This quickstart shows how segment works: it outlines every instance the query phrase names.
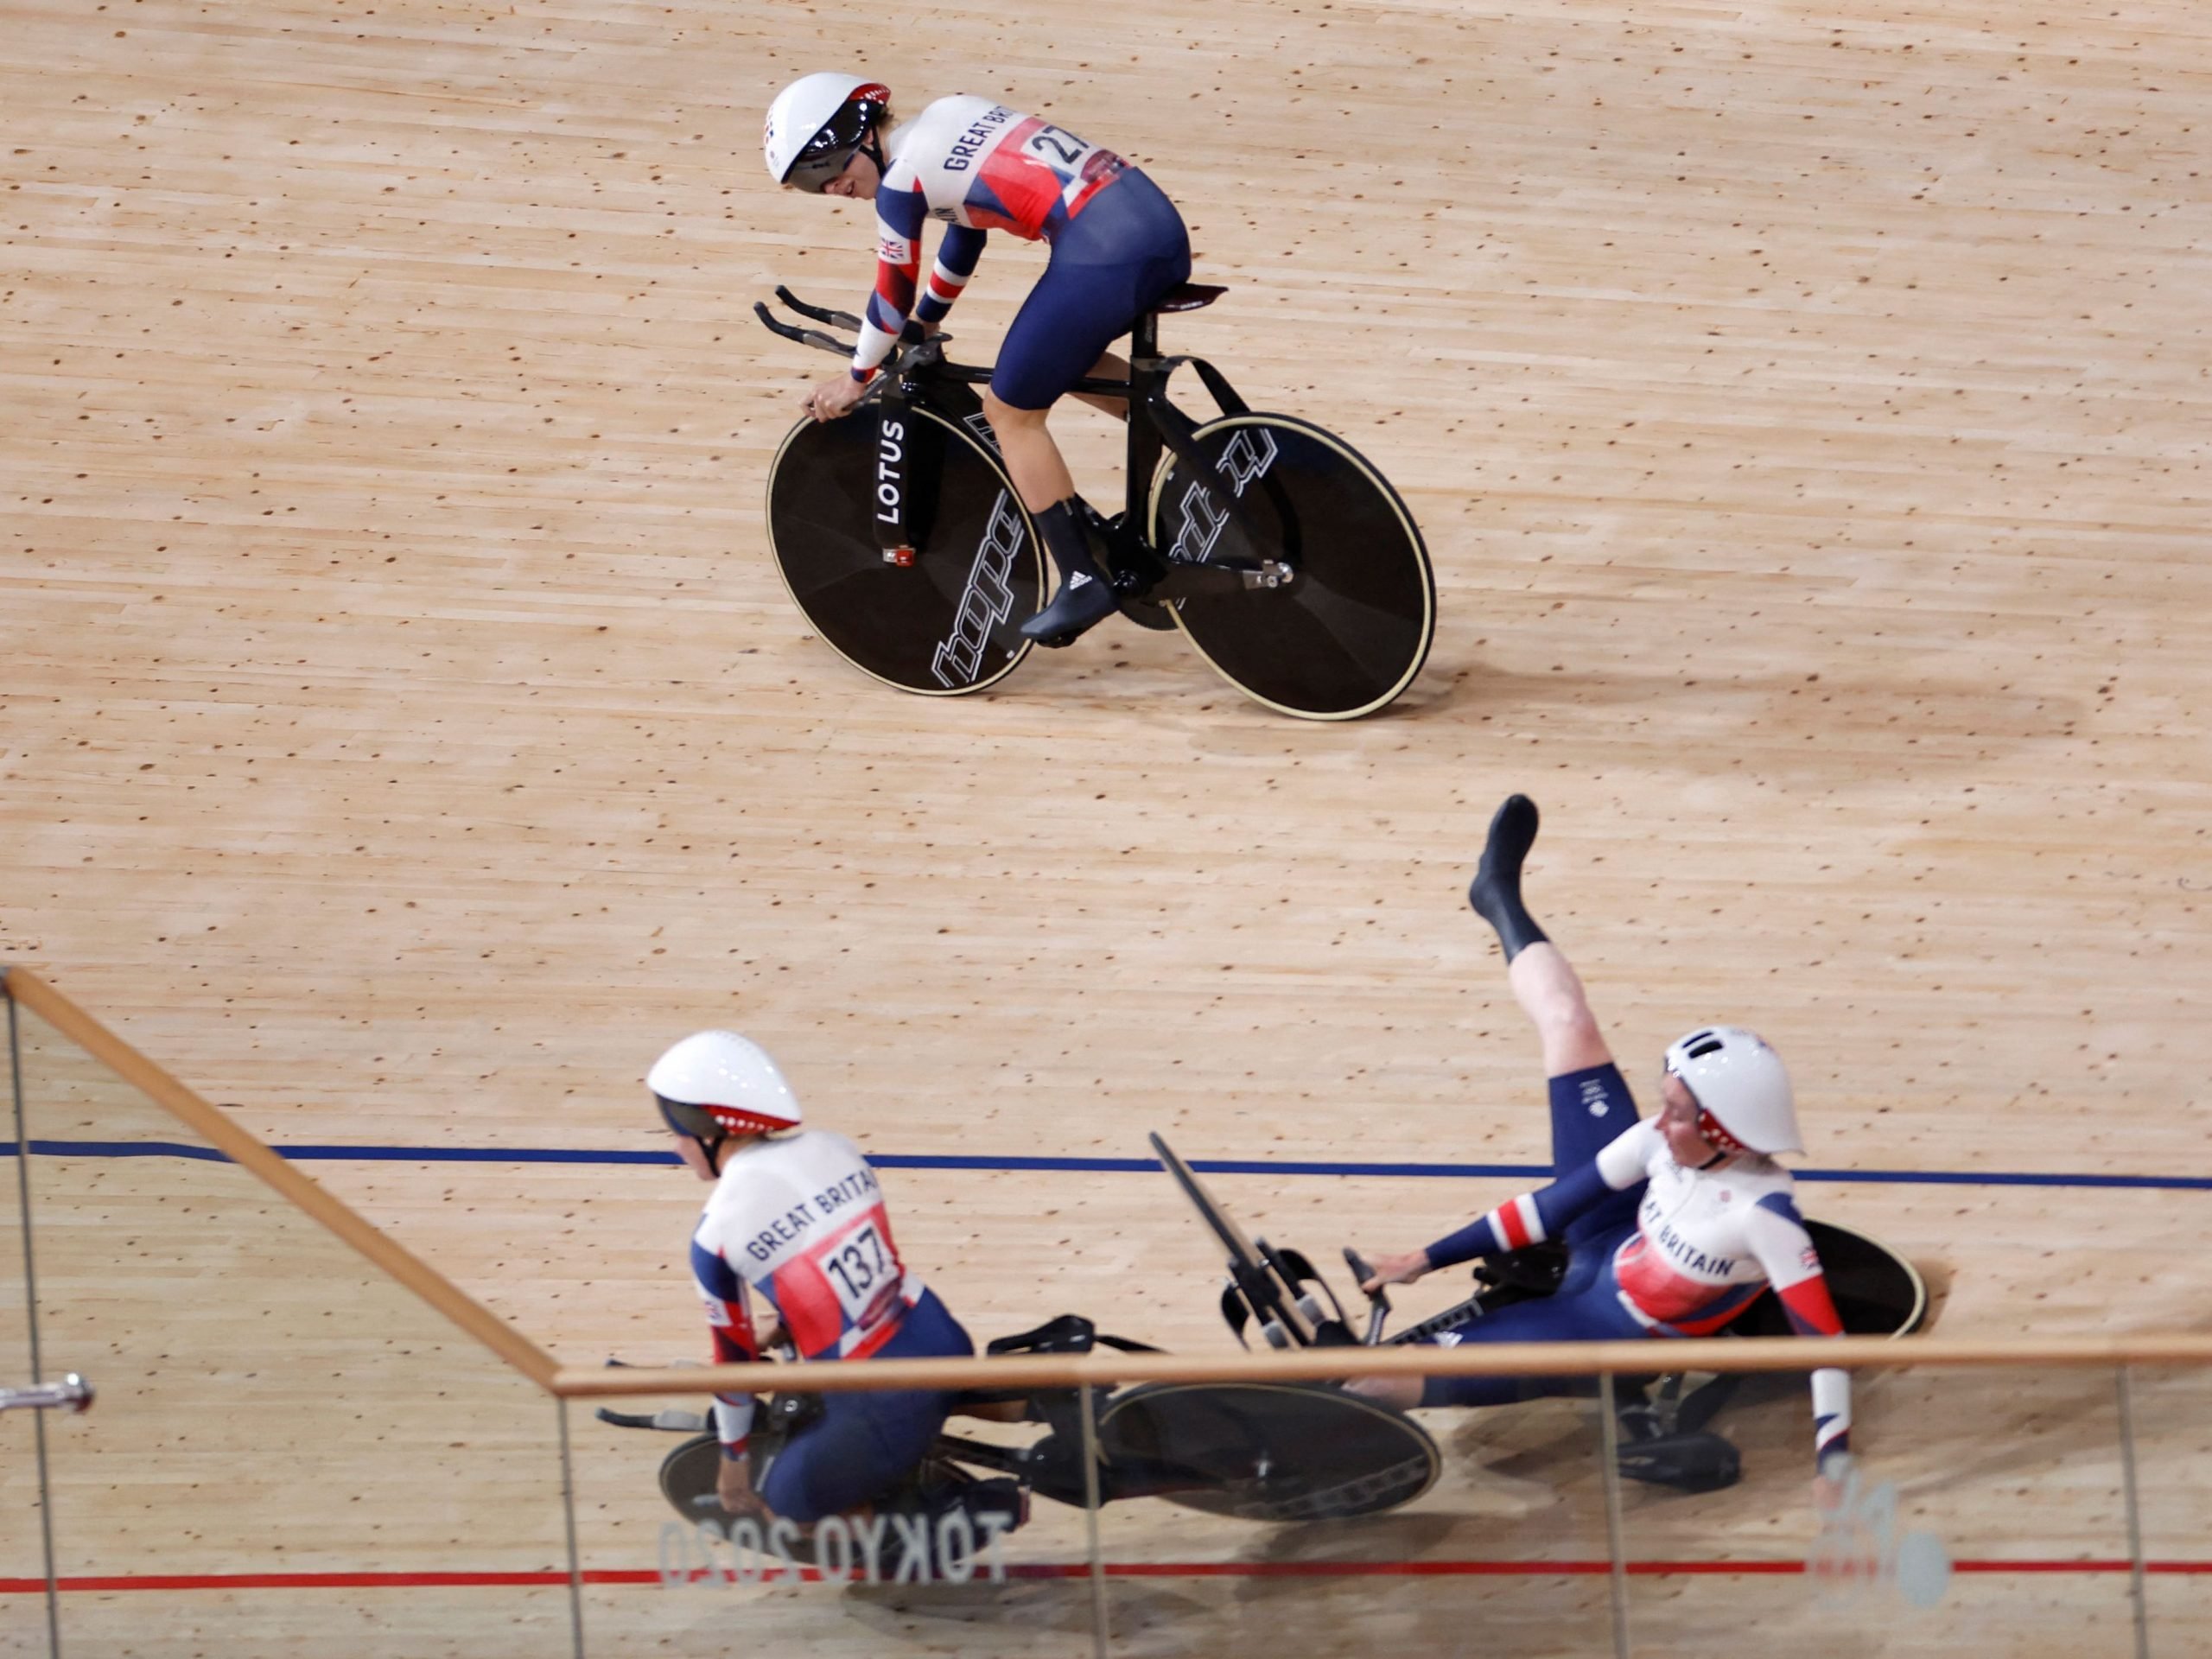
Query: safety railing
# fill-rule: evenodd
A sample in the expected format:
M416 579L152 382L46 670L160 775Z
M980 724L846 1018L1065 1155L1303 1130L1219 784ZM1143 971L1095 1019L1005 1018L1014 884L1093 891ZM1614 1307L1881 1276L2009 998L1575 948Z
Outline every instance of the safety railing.
M100 1399L89 1414L0 1414L0 1648L92 1653L162 1640L225 1652L512 1653L947 1648L970 1654L1211 1653L1262 1643L1272 1656L1427 1651L1764 1655L1790 1643L1815 1652L2189 1653L2212 1611L2212 1338L2188 1336L1827 1342L1817 1358L1853 1370L1861 1464L1847 1478L1815 1486L1802 1344L1793 1339L1173 1355L1099 1351L1003 1359L650 1370L566 1368L30 973L5 975L16 1205L26 1294L0 1310L0 1382L44 1386L49 1369L92 1376ZM802 1532L718 1500L721 1455L700 1421L711 1391L775 1389L830 1401L908 1390L1020 1393L1026 1421L950 1418L938 1472L896 1502ZM1701 1493L1637 1478L1629 1434L1656 1364L1745 1379L1711 1424L1741 1460L1733 1483ZM1357 1421L1335 1381L1389 1376L1590 1378L1588 1396ZM1029 1489L1023 1525L957 1483L993 1478ZM641 1404L676 1431L658 1435L596 1421L586 1406Z

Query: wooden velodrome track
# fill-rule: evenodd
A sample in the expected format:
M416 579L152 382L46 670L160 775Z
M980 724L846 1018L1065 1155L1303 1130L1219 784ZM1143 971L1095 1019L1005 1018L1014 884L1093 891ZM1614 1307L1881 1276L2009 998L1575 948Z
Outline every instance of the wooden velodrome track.
M1960 1178L1808 1183L1808 1207L1885 1236L1929 1268L1950 1335L2204 1328L2204 961L2212 574L2203 562L2209 25L2173 0L2093 15L2009 5L1148 3L1029 19L999 8L269 2L251 8L10 2L1 81L0 957L34 967L276 1143L421 1148L418 1158L317 1161L316 1177L569 1363L701 1352L682 1254L694 1190L660 1166L452 1161L466 1149L654 1150L641 1073L673 1036L729 1023L772 1046L820 1119L890 1157L1134 1159L1154 1128L1199 1159L1528 1166L1545 1155L1534 1053L1461 890L1490 807L1517 787L1547 811L1529 888L1648 1090L1662 1042L1700 1019L1757 1024L1793 1063L1817 1169ZM769 189L757 160L762 106L795 73L857 60L918 101L954 89L998 94L1138 158L1180 203L1224 302L1165 335L1226 365L1250 399L1334 425L1404 491L1437 560L1442 621L1428 671L1386 718L1301 727L1242 702L1173 639L1112 625L976 700L924 702L864 681L806 632L766 560L764 471L819 359L769 339L747 312L776 282L849 306L868 281L866 217ZM980 1167L893 1173L904 1249L982 1337L1070 1307L1177 1350L1220 1349L1209 1249L1159 1176ZM2117 1557L2109 1389L2086 1377L1872 1383L1861 1435L1965 1556ZM1116 1586L1129 1651L1209 1651L1236 1638L1427 1652L1582 1651L1605 1640L1603 1580L1388 1580L1312 1587L1236 1579ZM1532 1554L1603 1556L1604 1528L1567 1407L1506 1429L1438 1424L1457 1459L1443 1508L1358 1543L1374 1559L1496 1554L1502 1514ZM1223 1176L1244 1218L1316 1254L1417 1243L1515 1188L1509 1179ZM2126 1650L2125 1576L1993 1577L1923 1635L1829 1630L1828 1652L2068 1652ZM780 1603L790 1630L825 1651L1087 1650L1076 1592L978 1615L852 1595ZM1802 1419L1792 1403L1744 1431L1753 1476L1729 1497L1630 1514L1644 1555L1803 1551ZM390 1589L330 1612L298 1591L251 1603L270 1651L508 1651L513 1608ZM1802 1586L1637 1580L1639 1652L1790 1630ZM1109 1544L1158 1559L1288 1559L1341 1542L1234 1532L1152 1511L1109 1512ZM2168 1555L2201 1557L2202 1401L2177 1383L2157 1402ZM999 238L952 326L986 356L1039 264ZM97 1230L182 1179L148 1161L40 1216ZM100 1599L106 1651L194 1651L192 1603L151 1629L125 1595ZM1092 499L1112 499L1116 434L1080 410L1058 423ZM2160 1651L2207 1651L2201 1578L2172 1578ZM175 1529L165 1571L254 1570ZM454 1557L509 1561L461 1492ZM723 1651L696 1609L658 1632L671 1651ZM583 1436L587 1484L652 1456ZM624 1560L652 1567L649 1500Z

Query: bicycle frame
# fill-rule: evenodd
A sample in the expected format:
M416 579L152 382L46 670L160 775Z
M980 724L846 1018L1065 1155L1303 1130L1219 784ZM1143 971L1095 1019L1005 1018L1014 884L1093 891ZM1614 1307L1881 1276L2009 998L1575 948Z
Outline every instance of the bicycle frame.
M1241 587L1277 587L1295 575L1290 561L1220 556L1201 562L1177 559L1149 545L1143 527L1152 483L1165 449L1186 463L1255 543L1264 547L1274 540L1254 523L1238 486L1205 454L1195 436L1199 424L1168 398L1167 385L1177 368L1190 364L1225 417L1249 414L1249 407L1216 366L1195 357L1160 355L1157 311L1140 315L1132 329L1129 378L1127 381L1086 376L1070 391L1127 400L1124 506L1113 542L1117 588L1124 599L1169 602L1198 587L1233 577ZM879 407L878 532L887 562L906 563L917 556L905 520L906 456L897 412L905 404L920 402L956 420L967 411L944 408L933 389L942 385L988 385L994 370L952 362L944 355L946 335L925 337L912 322L871 393ZM780 321L764 302L755 302L754 312L765 327L780 337L849 358L851 344L826 334ZM812 321L858 332L861 321L851 314L810 305L780 285L775 296L789 309Z

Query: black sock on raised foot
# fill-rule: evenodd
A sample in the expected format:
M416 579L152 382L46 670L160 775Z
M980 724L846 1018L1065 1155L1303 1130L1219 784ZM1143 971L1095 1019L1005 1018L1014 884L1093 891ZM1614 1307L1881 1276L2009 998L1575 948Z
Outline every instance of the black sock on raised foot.
M1497 931L1509 964L1524 948L1548 938L1530 916L1522 901L1520 887L1522 867L1537 834L1540 816L1535 803L1524 795L1510 795L1494 815L1478 870L1469 889L1469 903Z

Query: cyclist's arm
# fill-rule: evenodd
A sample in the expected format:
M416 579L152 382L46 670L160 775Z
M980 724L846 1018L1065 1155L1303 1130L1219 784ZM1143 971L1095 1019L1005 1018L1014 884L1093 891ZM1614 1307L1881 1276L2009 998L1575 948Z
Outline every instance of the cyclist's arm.
M949 226L941 239L931 275L918 300L913 315L923 324L932 327L941 322L958 298L973 273L988 236L985 230L957 225Z
M899 334L914 308L920 270L920 238L929 205L918 181L893 182L904 170L903 164L894 164L893 174L884 180L875 197L879 238L875 285L868 299L851 368L852 378L863 384L871 379L895 345Z
M1746 1239L1783 1306L1794 1332L1802 1336L1826 1338L1843 1335L1843 1326L1834 1304L1815 1245L1788 1193L1774 1193L1761 1200L1745 1222ZM1849 1450L1851 1408L1849 1373L1839 1368L1824 1366L1811 1372L1811 1388L1815 1416L1816 1464Z
M752 1323L745 1284L738 1273L722 1255L695 1237L690 1250L696 1283L706 1308L713 1339L714 1363L752 1363L760 1358L760 1350ZM751 1394L716 1394L715 1409L717 1433L726 1459L746 1455L755 1402Z
M1488 1255L1504 1254L1546 1241L1615 1192L1624 1191L1645 1178L1651 1152L1659 1144L1656 1125L1648 1119L1636 1124L1601 1150L1595 1159L1545 1187L1510 1200L1458 1231L1428 1246L1426 1253L1432 1267L1445 1267Z

